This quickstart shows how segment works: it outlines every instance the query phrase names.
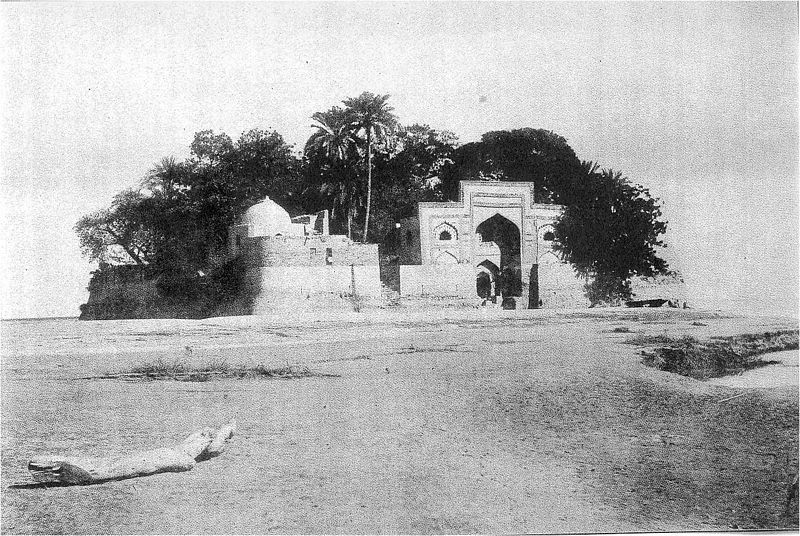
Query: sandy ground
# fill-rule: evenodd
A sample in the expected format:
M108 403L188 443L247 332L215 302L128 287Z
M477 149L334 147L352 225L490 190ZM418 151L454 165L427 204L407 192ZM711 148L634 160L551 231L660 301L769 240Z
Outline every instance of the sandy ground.
M733 318L690 310L612 311L491 311L438 311L424 315L398 311L345 315L335 320L307 319L299 326L293 319L229 318L200 321L77 322L58 337L35 323L3 327L2 396L2 533L398 533L599 532L756 529L797 526L797 515L782 517L787 488L798 467L798 361L782 362L793 381L757 388L694 380L646 368L626 338L636 333L690 334L701 337L797 327L793 319ZM240 430L224 455L189 471L84 487L19 489L8 485L28 479L25 462L37 453L107 455L173 444L201 426L221 424L235 416ZM187 344L194 362L225 358L229 363L303 364L341 377L288 380L227 380L198 383L83 380L78 378L157 359L184 359Z
M778 387L787 387L798 384L798 362L800 354L796 349L791 351L773 352L763 360L776 363L760 368L745 371L740 374L710 379L707 383L712 385L744 389L748 388L767 389Z

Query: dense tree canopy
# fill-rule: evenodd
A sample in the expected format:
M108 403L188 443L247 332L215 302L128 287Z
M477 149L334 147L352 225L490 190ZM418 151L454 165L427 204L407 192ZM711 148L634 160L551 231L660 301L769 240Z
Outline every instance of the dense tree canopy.
M445 166L452 163L451 158L457 144L457 137L452 132L435 130L426 125L414 125L398 128L392 151L381 154L376 160L377 180L375 186L374 236L380 241L394 228L395 223L416 213L418 202L425 201L442 200L440 174Z
M159 161L143 180L139 190L127 190L116 196L110 208L83 217L76 225L83 252L92 260L116 263L129 261L151 265L158 269L189 273L207 266L224 253L228 228L244 210L267 195L288 206L297 205L296 190L300 184L300 163L278 132L252 130L245 133L234 143L227 135L204 131L196 134L188 160L180 163L171 157Z
M347 233L350 238L382 242L390 236L396 222L415 213L419 201L457 199L459 180L533 181L537 202L562 204L566 208L555 229L555 249L588 281L587 294L593 302L621 299L630 295L629 278L665 273L669 267L657 254L666 228L657 201L647 191L616 172L580 161L566 139L550 131L530 128L488 132L478 141L459 146L455 134L421 125L400 126L385 96L366 92L312 116L314 130L299 158L276 131L252 129L234 140L226 134L208 130L196 133L187 159L163 158L152 167L137 189L126 190L115 197L110 207L81 218L76 227L84 254L95 261L137 263L170 272L187 273L212 266L225 256L228 228L249 206L268 196L292 213L330 209L332 231ZM363 218L363 229L352 225Z
M668 269L667 263L659 257L656 248L665 245L659 238L666 230L667 223L660 220L661 212L656 200L651 197L648 190L639 185L633 184L619 172L608 170L598 171L596 166L588 163L583 166L586 175L574 202L565 206L564 212L555 225L555 247L580 275L587 279L587 296L592 303L612 302L628 298L631 294L629 281L632 276L652 276L666 273Z
M439 175L443 167L451 162L450 157L457 144L457 137L451 132L435 130L426 125L395 125L393 132L375 143L373 164L374 174L369 238L380 243L397 221L414 214L418 201L441 199ZM366 205L369 181L362 163L360 141L349 129L350 122L346 109L336 107L313 115L315 131L305 146L305 166L306 188L303 195L310 210L328 208L331 212L331 228L342 231L346 228L348 236L359 235L359 230L352 229L352 222L359 217L366 217Z
M492 180L534 182L536 201L562 203L570 201L571 182L578 176L577 171L580 167L580 161L564 138L550 131L529 128L489 132L483 135L481 141L466 144L458 148L452 156L453 163L446 167L443 176L442 190L445 196L454 200L458 193L458 182L462 180Z
M554 249L587 281L586 291L591 303L612 302L630 297L630 278L635 275L646 276L668 273L668 265L659 257L657 248L664 245L659 237L666 232L666 222L660 221L661 212L657 200L651 197L648 190L632 183L620 173L609 170L599 171L595 164L580 161L565 139L549 131L526 128L512 131L488 132L480 141L464 145L454 151L451 164L446 166L443 175L442 191L447 198L457 199L459 180L534 181L536 202L561 204L566 208L556 225Z
M119 264L132 263L143 265L153 261L155 253L155 235L152 223L156 216L149 198L136 189L127 189L116 195L113 200L110 208L97 211L84 216L76 223L75 228L83 254L91 260L103 263Z

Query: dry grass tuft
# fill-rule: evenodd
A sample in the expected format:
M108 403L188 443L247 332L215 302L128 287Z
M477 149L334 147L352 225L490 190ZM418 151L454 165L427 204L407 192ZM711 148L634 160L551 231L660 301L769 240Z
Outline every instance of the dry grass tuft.
M632 332L630 328L625 326L620 326L622 327L616 327L610 330L611 333L630 333Z
M190 382L203 382L218 379L238 379L261 378L288 379L312 377L338 377L338 375L321 373L310 370L308 366L288 364L277 367L271 367L261 364L253 366L232 366L224 359L211 360L201 365L196 366L180 360L169 362L161 358L135 366L129 370L118 373L110 373L100 376L82 379L117 379L134 381L168 380Z

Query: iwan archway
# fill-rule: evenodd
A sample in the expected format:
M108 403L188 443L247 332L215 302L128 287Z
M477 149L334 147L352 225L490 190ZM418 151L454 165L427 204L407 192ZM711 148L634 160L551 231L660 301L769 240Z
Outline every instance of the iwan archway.
M510 220L497 213L479 224L476 229L476 240L479 240L478 248L485 251L487 259L499 267L495 283L495 294L505 297L520 297L522 293L521 246L521 233L519 227Z
M405 278L411 285L416 280L426 279L426 288L440 287L438 291L442 296L456 296L464 298L499 296L513 297L511 306L517 308L535 307L538 302L537 293L530 294L530 281L536 282L536 263L538 255L537 209L548 215L541 223L551 223L554 218L549 216L550 211L547 206L534 204L533 183L491 181L461 181L458 201L434 202L421 202L418 207L418 218L409 224L409 228L419 229L419 258L423 268L405 268ZM445 253L450 254L457 263L445 264Z

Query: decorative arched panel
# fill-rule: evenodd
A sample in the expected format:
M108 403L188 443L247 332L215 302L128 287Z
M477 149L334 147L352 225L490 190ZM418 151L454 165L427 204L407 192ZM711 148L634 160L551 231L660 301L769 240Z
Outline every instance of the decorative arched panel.
M555 238L554 227L552 224L544 224L538 227L538 236L540 243L549 243L553 242Z
M458 264L458 258L452 253L448 251L443 251L436 256L434 260L434 264L439 265Z
M564 263L553 251L547 251L539 256L538 263L541 265L559 265Z
M435 227L433 231L434 240L443 241L453 241L458 240L458 232L454 226L446 222L444 222Z

